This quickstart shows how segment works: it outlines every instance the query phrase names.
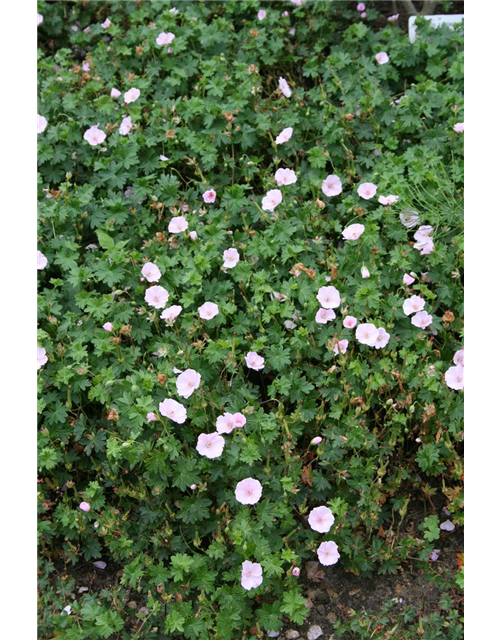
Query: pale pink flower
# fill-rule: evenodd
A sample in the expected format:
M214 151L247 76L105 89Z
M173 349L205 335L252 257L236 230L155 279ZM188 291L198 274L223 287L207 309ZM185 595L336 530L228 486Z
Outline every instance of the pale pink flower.
M407 285L410 285L414 283L415 282L415 278L410 275L405 273L403 277L403 283Z
M236 486L235 493L236 500L242 504L249 505L256 504L260 499L262 495L262 485L258 480L251 478L246 478L238 483Z
M345 228L342 232L343 238L346 240L357 240L363 233L365 229L365 226L361 224L355 223Z
M164 309L159 317L164 320L168 323L172 322L178 317L182 310L182 306L178 305L173 305Z
M84 72L89 72L90 70L90 65L88 61L84 61L82 65L82 68Z
M159 157L160 160L164 162L166 162L170 159L169 158L162 154Z
M47 363L48 359L45 349L41 347L37 347L37 369L40 369L43 365Z
M355 327L357 323L357 318L349 315L344 318L343 322L343 326L346 328L351 329Z
M170 45L173 41L175 39L175 35L174 34L170 32L166 33L165 32L161 32L156 39L157 46L158 45Z
M37 133L39 134L43 132L46 128L48 123L46 118L42 116L39 114L37 114Z
M151 262L147 262L142 268L141 273L148 282L158 282L162 275L160 269L155 264Z
M189 235L190 239L194 241L195 240L198 238L198 235L196 231L190 231L188 235Z
M191 484L190 487L191 490L195 490L196 488L196 484Z
M246 423L246 418L242 413L238 412L233 415L234 425L235 428L243 428Z
M223 268L232 268L236 266L240 259L239 253L236 248L231 248L223 251Z
M440 524L440 528L441 530L450 532L454 530L455 529L455 525L449 520L446 520Z
M320 288L318 292L316 297L319 302L324 309L330 309L337 308L340 304L340 294L336 287L332 286L325 286Z
M403 225L407 228L411 228L415 226L420 223L420 218L419 213L411 209L407 209L400 214L400 219Z
M130 132L133 126L131 119L128 115L127 117L123 118L119 129L119 133L122 135L128 135Z
M428 237L428 238L422 240L415 243L413 248L420 251L420 255L427 255L431 253L434 249L434 244L432 238Z
M200 317L205 320L210 320L214 318L219 312L219 308L217 304L207 301L197 309Z
M104 131L100 130L97 125L93 125L85 132L83 137L91 146L95 146L102 143L107 137Z
M425 328L431 324L433 320L433 316L429 314L425 311L420 311L412 317L411 323L415 326L419 328Z
M399 13L392 15L387 18L388 23L389 22L393 22L397 21L399 17Z
M285 97L290 98L292 94L291 90L288 83L284 78L280 77L279 80L279 88L281 92Z
M420 311L424 309L425 305L425 300L418 296L414 295L404 301L403 306L403 312L408 316L412 314Z
M292 575L296 577L298 577L300 574L300 568L298 567L294 567L292 571Z
M219 434L227 434L231 433L235 426L234 415L226 411L222 416L218 416L216 422L216 429Z
M460 390L464 389L464 366L451 366L445 373L445 381L448 387L455 390Z
M377 190L377 186L373 183L368 182L366 183L361 183L358 187L357 192L360 197L366 200L373 198L376 194Z
M262 566L258 563L253 563L249 561L245 561L242 563L241 584L244 589L249 590L256 588L261 585L263 581L262 572Z
M366 18L366 14L367 16L366 12L362 12L360 15L360 16L362 19Z
M159 410L161 415L168 418L174 422L179 424L183 424L186 420L187 416L187 412L185 407L174 399L167 398L159 404Z
M42 270L47 266L48 262L47 258L46 257L42 252L38 250L37 253L37 270Z
M289 29L289 34L293 36L294 34L295 36L296 30L294 27Z
M258 20L260 21L264 20L267 14L268 13L264 10L259 10L257 16Z
M366 8L364 3L359 3L356 8L357 11L360 12L364 12Z
M38 13L37 14L37 26L38 26L43 23L44 19L43 15Z
M169 10L169 13L171 13L175 15L179 13L179 10L176 8L174 7Z
M145 293L145 301L151 306L157 309L163 309L168 301L169 297L168 291L161 286L155 285L148 288Z
M308 517L308 521L310 526L313 530L321 533L325 533L329 531L333 524L335 519L332 512L328 507L324 506L320 506L311 510L311 511Z
M245 357L245 361L248 368L258 371L264 368L265 364L265 361L263 357L259 355L255 352L248 352Z
M373 346L377 349L384 348L388 344L390 339L390 335L385 329L385 328L380 327L382 328L378 328L378 336Z
M154 412L148 412L146 416L148 422L153 422L159 420Z
M379 336L378 330L373 323L364 323L357 326L355 337L362 344L370 346L374 346Z
M201 375L193 369L187 369L178 376L176 381L176 385L177 391L179 395L186 399L190 397L195 390L199 387L201 380Z
M389 62L389 57L387 53L385 52L380 52L375 55L375 58L379 65L381 65L385 64Z
M453 130L458 133L463 133L464 131L464 124L463 122L461 123L457 123L453 126Z
M325 566L329 566L337 563L340 557L337 544L332 541L325 541L320 544L317 551L318 558L321 564Z
M286 168L279 168L275 174L275 179L279 187L280 186L284 186L295 183L297 181L297 177L294 171L290 169Z
M140 94L141 93L139 89L135 88L131 88L131 89L124 93L124 102L128 104L134 102L139 98Z
M336 315L333 309L320 308L316 314L315 321L320 324L325 324L331 320L335 319Z
M286 127L277 137L275 143L278 144L282 144L289 141L291 139L293 132L293 128L291 127Z
M205 203L214 203L216 199L216 191L212 189L205 191L202 196Z
M111 322L106 322L102 327L102 329L108 332L112 332L113 330L113 326Z
M339 355L339 351L341 354L345 354L347 350L349 341L347 339L343 339L334 344L333 351L335 355Z
M101 22L101 27L104 29L108 29L111 24L111 20L110 22L109 16L102 24Z
M453 359L454 364L458 366L464 366L464 349L460 349L462 350L457 351L454 356Z
M81 502L79 506L80 510L86 512L90 511L91 507L90 506L87 502Z
M416 241L423 241L428 240L433 230L433 227L429 225L423 225L415 232L414 237Z
M379 196L378 201L381 204L385 206L390 205L397 202L399 200L399 196L393 195L390 195L386 196Z
M273 211L282 201L282 192L278 189L272 189L266 193L266 196L262 200L262 209L266 211Z
M318 445L322 442L323 438L319 436L315 436L311 441L311 444L314 445Z
M222 453L225 443L224 438L215 431L214 433L208 434L203 433L199 435L196 448L199 454L211 459L219 457Z
M188 227L188 223L187 219L183 216L176 216L171 219L169 223L168 228L169 233L176 234L184 232Z
M370 277L370 273L367 267L363 265L361 268L361 274L362 278L366 279Z
M322 191L325 195L329 197L339 195L342 191L342 183L339 177L335 174L331 174L326 177L323 181L322 186Z
M118 89L114 88L112 88L110 94L111 98L116 99L121 95L121 93Z

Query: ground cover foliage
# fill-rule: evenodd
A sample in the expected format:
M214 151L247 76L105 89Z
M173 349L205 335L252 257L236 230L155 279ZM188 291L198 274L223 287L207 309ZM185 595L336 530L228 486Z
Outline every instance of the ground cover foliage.
M298 575L308 561L328 562L318 547L334 541L340 558L322 569L329 573L347 570L361 577L396 573L410 562L431 573L447 530L463 526L463 29L419 27L420 38L412 45L396 20L387 21L370 2L363 13L351 2L39 2L38 209L39 577L41 638L254 638L306 620L309 605ZM431 627L435 638L461 638L461 626L450 592L462 589L462 563L439 582L445 604L435 620L403 619L395 637L412 638ZM90 590L77 589L79 570L106 562L107 580L99 572ZM415 497L426 511L417 529L408 531L404 519ZM250 477L258 493L248 505L236 486ZM363 637L363 615L343 629ZM310 513L333 515L334 523L323 527ZM253 563L245 583L243 563Z

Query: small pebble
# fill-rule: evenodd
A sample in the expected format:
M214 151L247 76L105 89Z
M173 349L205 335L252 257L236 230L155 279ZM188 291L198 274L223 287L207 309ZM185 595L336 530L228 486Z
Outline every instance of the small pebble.
M285 636L287 640L295 640L299 638L300 634L298 631L291 629L290 629L286 631Z
M319 625L314 625L312 626L311 626L307 634L307 636L308 640L318 640L316 639L323 635L323 631Z

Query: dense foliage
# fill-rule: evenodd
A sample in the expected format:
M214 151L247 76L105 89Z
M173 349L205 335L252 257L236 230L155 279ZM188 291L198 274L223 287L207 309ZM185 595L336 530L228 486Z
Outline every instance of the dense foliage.
M39 2L39 114L48 122L39 135L39 249L46 258L39 266L39 345L42 349L39 374L40 629L42 637L87 638L241 638L279 629L287 619L300 624L308 613L295 568L315 559L321 542L336 541L341 560L327 572L393 573L409 558L427 565L441 534L442 513L433 503L445 504L455 526L462 525L462 391L450 387L444 378L463 342L463 134L453 126L463 121L463 30L420 26L416 43L369 5L363 20L352 2L176 2L163 2ZM99 591L76 593L72 567L101 560L116 568L116 580ZM217 417L241 412L247 423L225 434L222 453L213 459L199 453L199 435L216 433ZM141 271L147 262L157 266L162 276L152 280L169 292L168 302L155 308L144 299L151 284ZM342 298L329 322L317 321L320 288L335 287ZM433 322L424 328L414 325L402 306L413 294L424 301ZM365 323L384 328L391 338L381 349L359 342L357 328ZM253 505L243 505L234 494L237 483L250 477L260 482L263 496ZM428 514L418 531L405 531L405 516L412 496L425 501ZM325 534L311 528L307 515L317 506L328 506L336 520ZM262 566L262 584L249 590L241 585L242 563L248 561ZM186 369L199 373L202 381L190 396L178 394L178 374ZM188 418L171 420L158 409L166 398L184 405ZM335 174L343 187L337 195L325 195L324 180ZM278 188L275 171L292 169L298 180ZM414 238L419 226L432 227L429 251ZM280 188L283 202L263 209L265 193ZM355 223L365 226L361 237L348 241L342 232ZM206 301L217 304L218 314L203 320L198 310ZM181 314L167 322L161 315L164 306L181 305ZM360 197L357 187L368 182L377 186L375 197ZM238 251L239 261L223 268L225 250ZM260 354L265 366L248 367L248 353ZM291 139L276 145L279 133L292 127ZM357 318L356 329L343 326L347 315ZM398 195L393 204L380 204L378 197ZM385 51L390 59L381 65L374 56ZM157 45L160 33L176 35Z

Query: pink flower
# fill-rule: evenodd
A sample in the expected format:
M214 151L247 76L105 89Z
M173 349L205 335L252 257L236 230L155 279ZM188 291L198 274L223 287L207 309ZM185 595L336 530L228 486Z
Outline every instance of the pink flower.
M86 512L90 511L91 507L90 506L87 502L81 502L79 506L80 510Z
M261 585L263 581L262 572L262 566L258 563L253 563L249 561L244 561L242 565L241 584L244 589L249 590L256 588Z
M43 132L46 128L48 123L47 124L47 119L39 114L37 114L37 133L39 134Z
M82 65L82 68L84 72L89 72L90 70L90 65L88 61L84 61Z
M357 11L360 12L364 12L366 8L364 3L359 3L356 8Z
M288 168L284 169L279 167L275 174L275 179L279 187L280 186L284 186L295 183L297 181L297 177L294 171Z
M298 577L300 574L300 568L298 567L294 567L292 571L292 575L296 577Z
M148 412L146 417L148 422L152 422L157 421L158 418L154 412Z
M335 343L333 350L335 355L338 355L339 353L344 354L346 353L349 341L346 338Z
M159 410L161 415L168 418L174 422L179 424L183 424L187 417L187 412L185 407L174 399L167 398L159 404Z
M258 14L257 15L258 20L260 21L264 20L267 14L268 13L264 10L259 10Z
M176 384L177 391L179 395L186 399L190 397L195 390L199 387L201 380L201 375L193 369L187 369L177 377Z
M331 540L326 542L322 542L318 548L317 552L318 558L321 564L325 566L329 566L337 563L340 557L337 544Z
M357 318L349 315L344 318L343 323L343 327L351 329L355 327L357 323Z
M361 272L362 278L366 279L370 277L370 273L367 267L363 265L361 268Z
M444 531L448 531L450 532L454 530L455 529L455 525L449 520L446 520L440 524L440 529Z
M113 326L111 322L107 322L103 325L102 329L108 332L112 332L113 330Z
M246 418L242 413L238 412L233 415L234 425L235 428L243 428L246 423Z
M124 93L124 102L128 104L134 102L139 98L140 94L141 93L139 89L135 88L131 88L131 89Z
M431 324L433 320L433 316L429 314L425 311L420 311L412 317L411 323L415 326L419 328L425 328Z
M453 130L458 133L463 133L464 131L464 124L463 122L461 123L457 123L453 126Z
M248 352L245 357L245 361L248 368L258 371L264 368L265 364L265 361L263 357L259 355L255 352Z
M415 278L414 278L410 275L405 273L403 277L403 283L407 285L410 285L414 283L415 282Z
M156 39L157 46L158 45L170 45L173 41L175 39L175 35L174 34L170 32L166 33L165 32L161 32Z
M455 390L460 390L464 389L464 366L451 366L445 373L445 381L448 387Z
M164 309L159 317L164 320L168 323L172 322L178 317L182 310L182 306L178 305L173 305Z
M205 191L202 196L205 203L211 203L215 202L216 198L216 191L212 189Z
M122 122L119 129L119 133L122 135L128 135L133 126L132 122L130 117L126 116L128 117L123 118Z
M235 493L236 500L242 504L249 505L256 504L260 499L262 495L262 485L258 480L251 478L246 478L238 483L236 486Z
M275 141L277 145L282 144L289 141L291 139L293 132L293 128L291 127L287 127L277 136L276 141Z
M109 17L102 23L101 22L101 27L104 29L108 29L111 24Z
M47 363L48 359L45 349L41 347L37 347L37 369L40 369L43 365Z
M368 182L366 183L361 183L358 187L357 192L360 197L366 200L368 200L374 197L377 191L377 188L375 184Z
M217 304L210 302L206 302L198 308L198 312L201 318L205 320L210 320L214 318L219 312L219 308Z
M331 320L335 319L336 315L334 311L331 309L320 308L316 314L315 321L320 324L325 324Z
M199 237L198 236L196 231L192 231L188 234L191 240L195 240Z
M373 346L377 349L384 348L388 344L390 339L390 335L385 329L385 328L380 327L382 328L378 328L378 336Z
M155 285L146 289L145 297L145 301L151 306L157 309L163 309L168 301L169 297L167 290L160 286Z
M121 95L121 93L118 89L114 88L112 88L110 94L111 98L116 99Z
M44 19L43 15L38 13L37 14L37 26L38 26L43 23Z
M316 297L319 302L324 309L330 309L337 308L340 304L340 294L336 287L332 286L325 286L320 288Z
M219 434L223 434L223 433L227 434L231 433L235 426L234 415L226 411L222 416L218 416L216 422L216 429Z
M385 52L380 52L375 55L375 58L379 65L381 65L385 64L389 62L389 57L387 53Z
M315 436L311 441L311 444L314 445L318 445L322 442L323 438L319 436Z
M366 18L366 14L367 16L366 12L362 12L360 15L360 16L362 19Z
M428 239L433 230L433 227L429 225L423 225L415 232L414 237L416 241L424 241Z
M196 488L196 484L191 484L190 487L191 490L195 490Z
M425 300L418 296L414 295L405 300L403 304L403 309L404 313L408 316L412 314L420 311L424 308L425 304Z
M238 250L234 248L230 248L223 252L223 261L224 259L223 266L225 268L232 268L236 266L240 259Z
M142 268L141 273L148 282L158 282L162 275L160 270L155 264L151 262L147 262Z
M356 223L348 226L347 228L342 231L343 238L346 240L357 240L363 233L365 229L364 225Z
M106 139L106 135L103 131L98 128L98 125L93 125L86 131L83 137L91 146L95 146L102 143Z
M331 511L328 507L324 506L320 506L313 509L310 513L308 517L308 521L311 528L315 531L322 533L328 532L334 523L334 517Z
M464 366L464 349L460 349L462 350L457 351L454 356L453 359L454 364L458 366Z
M169 223L168 228L169 233L176 234L180 233L188 229L188 223L187 219L183 216L176 216L171 219Z
M407 209L400 214L400 219L403 225L408 228L411 228L415 226L420 223L420 218L419 213L411 209Z
M281 92L285 97L290 98L292 94L291 90L287 82L284 78L280 77L279 80L279 88Z
M289 28L289 34L293 36L294 34L295 36L296 30L295 28L291 28L290 30Z
M329 197L339 195L342 191L342 183L340 179L337 175L333 174L327 176L324 180L322 184L322 191L325 195Z
M390 205L394 203L395 203L399 200L399 196L393 195L389 195L387 196L379 196L378 200L380 204L385 205L383 206Z
M199 454L211 459L219 457L222 453L225 443L224 438L215 432L214 433L208 434L203 433L199 435L196 448Z
M282 201L282 192L278 189L272 189L266 193L266 196L262 200L262 209L266 211L273 211Z
M47 265L48 261L44 254L40 251L38 249L37 254L37 270L43 270Z
M371 323L365 323L359 325L356 330L356 339L362 344L374 347L379 336L378 329Z
M414 244L414 248L420 251L420 255L427 255L431 253L434 249L434 244L432 239L430 237L423 240L419 241Z
M160 160L164 162L166 162L170 159L169 158L165 156L162 153L159 157Z
M389 22L393 22L397 21L399 17L399 13L397 14L395 14L388 17L387 20Z

